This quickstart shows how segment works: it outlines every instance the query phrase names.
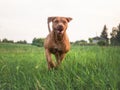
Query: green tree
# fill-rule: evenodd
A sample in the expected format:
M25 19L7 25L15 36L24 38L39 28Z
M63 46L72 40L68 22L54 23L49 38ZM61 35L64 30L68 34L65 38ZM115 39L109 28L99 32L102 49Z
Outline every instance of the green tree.
M14 41L13 40L9 40L5 38L0 42L5 43L14 43Z
M108 34L107 30L108 30L106 25L104 25L103 30L100 37L101 37L107 40L108 38Z
M32 45L39 46L37 47L42 47L44 43L44 38L34 38L32 42Z
M22 41L22 40L18 41L15 43L22 44L27 44L27 41L25 40Z
M118 26L118 29L116 37L117 40L120 44L120 23Z
M93 43L93 39L91 38L87 39L89 40L89 43Z
M2 43L7 43L8 41L5 37L2 41Z
M113 27L111 35L111 44L114 45L120 45L120 24L116 27L118 28L115 28Z

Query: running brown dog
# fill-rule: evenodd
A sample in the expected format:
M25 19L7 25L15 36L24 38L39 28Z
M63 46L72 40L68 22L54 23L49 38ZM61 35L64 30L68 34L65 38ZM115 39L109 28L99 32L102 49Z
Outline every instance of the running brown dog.
M44 42L45 53L48 65L48 69L53 68L59 65L65 56L65 55L70 49L70 44L69 39L66 33L67 28L68 26L68 22L69 22L73 19L69 17L48 17L48 25L49 33ZM57 62L56 65L52 60L51 54L54 54ZM52 29L53 29L51 32L50 28L49 23L52 22Z

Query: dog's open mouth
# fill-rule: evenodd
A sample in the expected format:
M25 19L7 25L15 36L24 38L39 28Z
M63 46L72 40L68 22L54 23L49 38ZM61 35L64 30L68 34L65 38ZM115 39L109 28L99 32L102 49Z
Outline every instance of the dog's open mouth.
M64 30L62 29L57 29L57 33L59 34L63 34Z
M58 29L57 32L58 34L62 34L63 32L63 30L62 29Z
M63 26L62 27L61 25L57 27L57 32L58 34L62 34L64 30L62 29L64 29Z

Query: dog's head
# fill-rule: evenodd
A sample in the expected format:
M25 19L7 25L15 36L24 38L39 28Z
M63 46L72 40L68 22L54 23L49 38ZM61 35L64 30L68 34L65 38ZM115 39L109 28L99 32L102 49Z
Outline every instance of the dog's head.
M68 22L69 22L73 19L69 17L48 17L48 25L51 21L52 23L52 27L55 33L59 35L62 35L66 30L68 26Z

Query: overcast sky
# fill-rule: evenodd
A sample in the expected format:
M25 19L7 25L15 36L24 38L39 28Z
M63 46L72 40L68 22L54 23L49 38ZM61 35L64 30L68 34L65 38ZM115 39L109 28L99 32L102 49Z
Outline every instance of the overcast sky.
M0 39L7 38L7 39L16 41L19 40L27 40L28 42L32 42L33 38L36 37L46 37L47 33L48 35L47 18L50 16L60 16L71 17L74 19L69 23L69 27L67 31L70 41L74 41L84 39L84 40L88 40L89 37L93 37L97 35L99 36L101 33L104 25L106 24L108 28L108 32L111 32L112 28L112 27L117 26L120 22L120 0L0 0Z

